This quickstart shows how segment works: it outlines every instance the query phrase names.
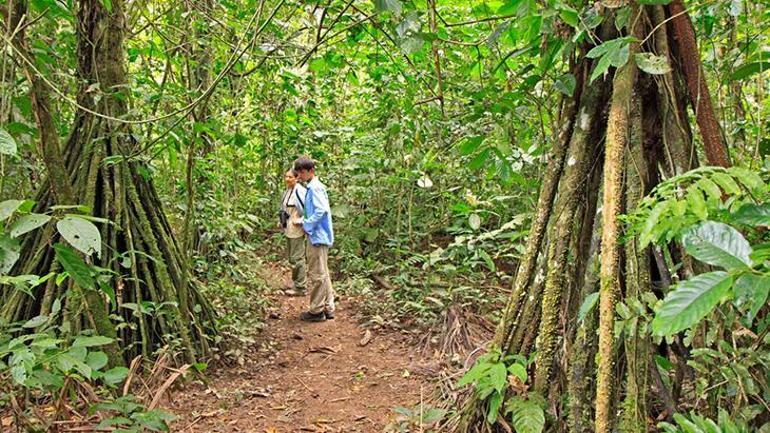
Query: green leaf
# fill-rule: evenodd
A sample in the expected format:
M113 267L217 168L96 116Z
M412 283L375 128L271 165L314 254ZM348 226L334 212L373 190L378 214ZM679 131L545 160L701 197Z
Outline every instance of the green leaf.
M638 0L638 3L644 5L665 5L669 4L672 0Z
M516 433L542 433L545 425L545 415L542 407L530 399L526 400L519 397L515 397L510 400L508 410L512 415L512 424Z
M64 218L57 223L57 228L62 237L70 243L75 248L87 255L95 253L100 257L101 249L101 236L97 227L92 223L85 219L73 216L69 216Z
M20 257L20 251L21 247L18 240L4 235L0 235L0 274L5 274L9 272Z
M91 275L90 269L85 263L74 251L62 244L58 243L54 246L55 254L57 259L64 269L75 282L76 284L85 289L95 289L95 283Z
M499 392L494 392L489 400L489 406L486 420L490 424L494 424L497 419L499 412L501 406L503 401L503 394Z
M127 376L129 372L129 369L125 367L115 367L105 372L104 373L102 378L106 384L111 385L115 385L123 381Z
M376 10L380 12L384 12L387 11L395 13L397 15L401 13L402 7L400 0L373 0Z
M574 9L565 5L562 5L559 10L559 15L562 20L565 23L577 29L579 25L579 17L578 12Z
M147 412L135 412L130 417L143 426L153 431L162 431L167 432L169 429L167 422L173 420L174 416L158 409Z
M505 365L501 362L492 364L489 370L489 376L493 387L500 393L505 387L507 383L507 375L508 373Z
M111 338L102 336L81 336L76 338L72 346L73 347L95 347L107 345L115 341Z
M712 175L712 179L729 195L739 195L741 192L741 188L735 181L732 176L721 172L717 172Z
M3 221L9 218L24 202L20 200L7 200L0 203L0 221Z
M655 230L658 226L658 223L663 213L667 211L671 204L671 201L663 201L656 204L649 214L643 225L639 238L640 247L644 248L657 238Z
M620 68L625 65L628 61L630 53L630 44L626 43L628 44L621 45L618 49L610 51L606 56L610 56L611 61L611 65L617 68Z
M70 353L66 352L67 353L62 353L56 358L56 362L59 369L66 373L70 372L74 370L78 372L86 378L89 379L91 378L91 368L86 364Z
M703 221L708 219L708 212L706 202L703 195L702 191L695 185L691 185L687 190L687 198L686 198L690 211L699 218L699 220Z
M22 385L26 382L27 378L27 372L25 367L22 363L18 365L14 365L11 369L11 373L12 377L17 384Z
M484 138L484 136L476 136L472 137L467 137L463 142L460 147L460 154L464 156L472 153L478 149Z
M737 230L727 224L710 221L695 225L684 234L682 241L686 251L695 258L708 264L722 267L726 270L749 267L753 264L749 256L753 251L748 242Z
M414 35L401 39L399 45L402 50L405 54L410 55L414 54L418 52L422 49L425 44L425 40L418 35Z
M490 153L490 149L485 149L471 160L468 166L471 170L478 170L483 166L487 159Z
M9 232L10 236L15 238L38 228L46 224L51 218L50 216L42 214L30 214L19 217L9 228Z
M479 257L483 260L490 272L496 272L496 266L493 260L489 254L484 250L479 248L478 253Z
M770 203L766 203L759 205L751 203L747 203L742 206L734 213L732 215L733 220L738 223L753 226L770 226Z
M492 365L488 363L478 363L473 367L458 381L457 386L462 387L468 385L468 384L477 382L480 378L486 375Z
M104 282L99 282L98 286L101 291L105 293L109 299L112 304L112 305L116 305L116 298L114 288L108 284Z
M698 188L705 192L709 200L721 201L722 193L719 187L711 179L703 177L695 183L698 187Z
M522 5L523 0L506 0L503 5L498 8L497 14L502 15L510 15L515 13L519 13L520 11L519 9Z
M513 363L508 367L508 371L513 375L518 378L523 382L526 382L528 377L526 369L524 366L518 363Z
M603 55L599 60L595 66L590 78L589 83L591 83L597 78L605 74L608 70L611 64L611 60L609 56Z
M643 71L649 74L660 75L671 72L671 67L666 57L656 55L652 53L644 52L646 53L637 53L635 56L635 60L638 67Z
M765 71L770 70L770 62L764 61L757 62L753 62L747 63L741 66L735 70L732 74L730 78L733 80L741 80L761 72Z
M29 320L22 325L23 328L36 328L48 322L49 317L46 315L39 315Z
M693 326L713 311L715 307L721 303L727 294L732 282L732 277L722 270L698 275L688 280L681 282L665 297L652 322L652 330L655 335L672 335Z
M630 17L632 11L630 5L625 5L618 9L615 13L615 28L621 31L625 28L629 21Z
M599 292L595 292L586 296L585 300L581 305L579 309L578 316L578 322L582 322L585 318L587 314L591 312L594 308L599 298Z
M728 167L728 173L752 191L756 191L759 195L763 193L761 191L767 187L765 183L757 172L741 167Z
M572 96L575 90L576 86L576 77L572 74L564 74L555 81L554 86L557 90L567 96Z
M86 363L92 370L97 371L104 367L108 362L108 358L105 353L100 351L94 352L89 352L86 359Z
M17 154L17 146L16 142L12 136L4 129L0 127L0 155L8 155L12 156Z
M112 0L100 0L100 2L105 9L110 13L112 12Z
M749 307L749 321L751 322L757 315L760 309L766 305L767 299L770 292L770 275L744 274L737 279L734 286L735 298L736 305L740 308Z

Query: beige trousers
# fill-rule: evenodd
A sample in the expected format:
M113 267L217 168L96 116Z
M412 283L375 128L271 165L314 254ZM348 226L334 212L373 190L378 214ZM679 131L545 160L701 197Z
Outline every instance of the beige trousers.
M329 246L323 245L313 246L308 240L307 247L308 277L310 289L310 304L309 311L315 314L324 311L335 311L334 293L328 267L328 254Z
M306 277L307 273L306 266L306 252L305 247L306 243L305 236L301 236L294 238L287 238L287 253L292 272L293 289L299 291L306 291Z

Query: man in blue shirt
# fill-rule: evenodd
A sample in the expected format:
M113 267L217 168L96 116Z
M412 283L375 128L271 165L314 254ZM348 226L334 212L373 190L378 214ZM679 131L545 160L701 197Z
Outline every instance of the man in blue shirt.
M332 287L328 264L328 252L334 241L331 210L326 188L315 175L315 163L311 158L304 156L297 159L294 164L294 169L297 173L300 180L307 183L307 188L302 225L308 239L307 252L307 275L310 288L310 303L309 310L300 314L300 319L306 321L319 322L334 318L334 291Z

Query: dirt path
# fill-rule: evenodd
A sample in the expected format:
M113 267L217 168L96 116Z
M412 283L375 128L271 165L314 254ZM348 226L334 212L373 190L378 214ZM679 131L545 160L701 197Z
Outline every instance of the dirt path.
M173 395L167 409L180 417L171 428L176 432L223 432L283 433L296 432L381 432L393 418L392 409L400 406L411 407L420 401L421 386L427 394L429 388L421 377L411 372L413 352L397 334L374 334L366 345L361 345L365 333L354 316L353 305L343 299L338 305L337 318L321 323L304 323L297 318L306 305L306 298L275 296L273 305L280 306L268 321L261 349L251 351L251 362L244 366L225 367L208 372L209 385L191 385Z

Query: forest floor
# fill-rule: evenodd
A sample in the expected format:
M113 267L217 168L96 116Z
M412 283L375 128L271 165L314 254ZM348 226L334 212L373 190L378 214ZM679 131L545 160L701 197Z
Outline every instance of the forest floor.
M170 430L177 432L243 432L266 433L321 432L380 432L394 420L394 407L413 407L432 390L427 379L412 370L419 370L420 358L401 334L383 332L373 334L360 326L355 304L343 298L339 303L335 319L320 323L301 322L298 317L307 304L307 297L286 297L279 290L290 279L286 270L275 267L265 277L276 293L271 300L274 308L257 345L249 349L248 361L243 365L211 367L207 370L208 383L196 382L171 395L165 408L179 417Z

